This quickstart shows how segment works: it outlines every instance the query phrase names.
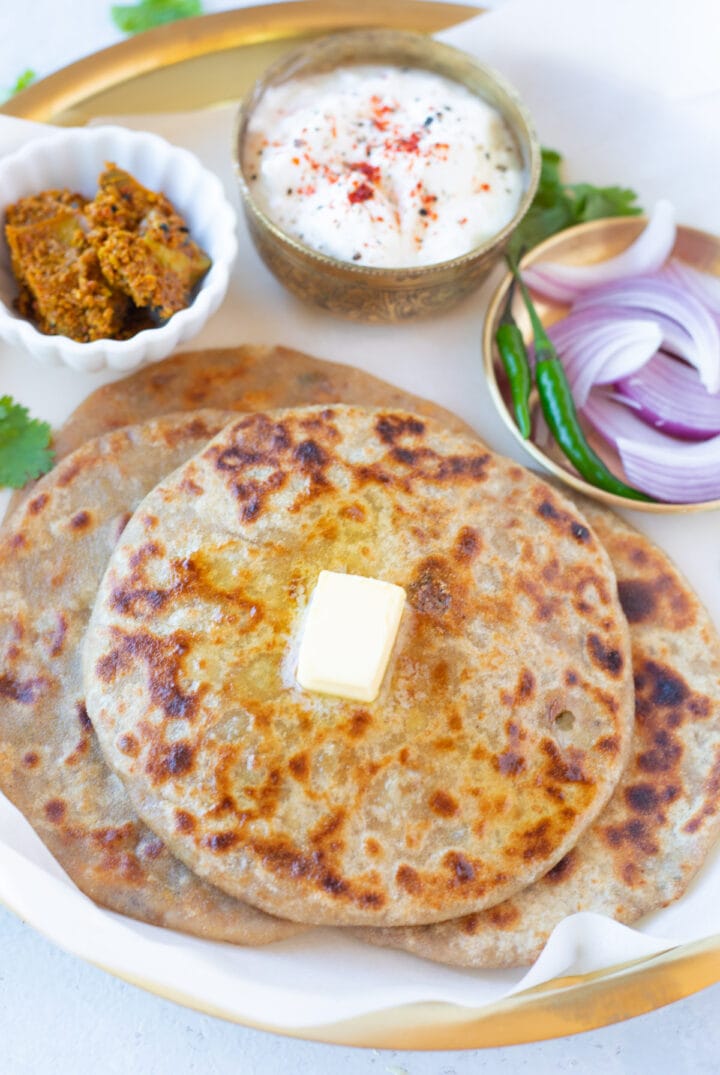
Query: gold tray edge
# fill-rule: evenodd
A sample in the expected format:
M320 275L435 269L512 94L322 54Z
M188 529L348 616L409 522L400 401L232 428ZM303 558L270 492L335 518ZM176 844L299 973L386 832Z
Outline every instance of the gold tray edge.
M681 999L720 981L720 934L624 965L617 965L592 974L554 980L478 1010L444 1003L412 1004L374 1011L358 1017L315 1026L290 1028L251 1020L203 1003L182 991L162 990L158 985L91 959L85 961L136 986L200 1012L284 1036L328 1043L379 1048L429 1050L484 1048L532 1042L584 1032L640 1015ZM97 52L35 83L0 107L0 114L42 122L127 79L192 58L261 41L335 29L381 25L434 33L479 14L484 9L464 4L427 3L422 0L365 0L361 6L353 0L305 0L304 4L280 3L203 16L164 26ZM3 899L1 903L23 920L26 914ZM48 937L42 926L32 923L33 928Z
M697 941L678 945L654 955L614 965L591 973L556 978L477 1009L445 1002L414 1003L373 1010L362 1015L322 1024L292 1027L256 1020L218 1005L209 1004L180 988L170 989L150 979L88 956L77 957L105 972L147 992L194 1010L232 1023L294 1039L356 1047L430 1051L488 1048L524 1044L568 1036L600 1028L651 1012L686 997L720 981L720 934ZM59 947L65 948L40 924L5 896L0 896L0 904Z
M304 0L304 3L282 2L189 18L148 31L92 54L44 78L13 97L0 108L0 114L46 123L54 116L72 109L88 98L129 79L181 61L262 41L307 34L378 25L433 33L453 26L481 13L483 9L474 5L427 2L420 0L364 0L360 5L354 0Z
M130 976L98 963L93 964L136 986L191 1009L252 1028L292 1038L346 1046L399 1050L432 1051L487 1048L531 1043L594 1030L654 1011L716 983L720 977L720 935L677 947L653 956L589 974L556 979L477 1010L443 1002L416 1003L375 1010L356 1017L314 1026L289 1027L242 1017L216 1006L201 1004L185 991L162 989L141 977Z

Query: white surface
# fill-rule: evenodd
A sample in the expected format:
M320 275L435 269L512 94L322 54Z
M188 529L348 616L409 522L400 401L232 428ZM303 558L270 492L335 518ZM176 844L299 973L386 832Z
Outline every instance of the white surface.
M8 1071L79 1071L116 1070L109 1066L115 1054L120 1069L191 1071L195 1069L206 1071L243 1070L334 1071L339 1064L351 1071L380 1070L406 1070L412 1075L430 1072L482 1070L485 1061L514 1070L530 1064L536 1071L575 1070L597 1070L599 1055L595 1044L599 1038L605 1041L605 1065L610 1054L618 1061L615 1042L627 1040L632 1028L619 1027L561 1045L539 1045L491 1052L477 1058L453 1056L415 1057L409 1054L382 1055L301 1045L228 1027L215 1021L187 1015L167 1004L148 998L102 976L103 988L97 986L98 973L73 961L69 963L83 979L82 1014L73 1018L66 987L63 983L69 957L56 956L52 964L58 971L57 977L51 978L40 967L47 958L45 944L28 934L24 939L29 945L28 952L39 952L35 961L18 959L0 972L6 976L10 967L21 976L21 982L9 986L6 978L0 1002L0 1027L4 1030L3 1058ZM717 1053L718 1040L713 1043L711 1028L718 1029L716 1016L718 993L716 989L701 997L677 1006L671 1012L646 1017L630 1026L648 1025L647 1035L640 1041L639 1050L626 1066L616 1066L609 1070L716 1070L711 1065ZM67 50L62 52L62 32L65 24L84 25L83 7L97 15L99 7L106 11L105 4L74 3L70 20L44 0L36 0L25 12L14 10L11 36L2 34L5 11L0 13L0 54L3 60L2 70L15 72L18 66L33 65L42 69L35 53L26 59L19 44L26 41L25 48L34 49L38 39L35 30L40 16L46 29L55 17L58 21L58 34L47 32L42 37L56 46L57 63L65 62L76 48L73 38L66 35ZM538 80L537 63L531 70L526 57L518 57L499 28L496 37L494 62L505 70L523 89L522 80L533 80L535 87L533 106L544 141L555 141L571 156L567 130L583 131L582 114L577 112L577 102L583 95L578 93L569 104L558 131L556 112L549 107L553 95L546 88L554 80L550 58L555 44L543 42L542 55L547 57L547 80ZM613 147L611 159L595 160L596 168L591 172L590 164L597 151L596 143L572 145L572 165L578 159L585 169L584 175L611 180L621 178L638 186L646 203L659 192L652 187L654 183L673 182L673 174L662 176L646 165L636 148L628 154L628 163L617 155L616 111L598 119L601 132ZM696 222L706 224L719 211L710 202L712 184L707 183L707 176L715 173L701 169L700 179L696 176L682 188L687 206L679 205L680 218L692 222L691 213L698 213ZM321 341L314 348L306 340L312 337L312 321L302 308L293 306L293 321L304 337L304 346L330 357L336 347L341 347L348 326L329 320ZM673 99L672 111L660 110L665 120L679 123L684 118L693 120L685 129L671 127L670 133L680 135L680 145L693 157L704 155L693 127L699 108L687 111L687 99L676 93L667 96ZM694 1003L696 1016L692 1061L683 1062L679 1052L674 1055L670 1047L672 1016ZM451 332L442 353L453 354L453 373L462 375L478 394L482 393L476 354L469 349L466 341ZM428 374L426 393L456 405L470 417L471 402L464 409L449 399L442 368L432 361L437 351L437 338L430 332L427 349L421 357L420 368ZM715 589L718 582L716 529L708 528L699 538L701 547L694 567L696 584L701 584L710 573ZM198 1053L186 1048L178 1051L178 1026L198 1026L197 1020L210 1029L205 1040L209 1045ZM647 118L652 132L652 121L658 114L656 99L643 113L637 98L620 102L621 90L607 84L608 96L615 97L615 105L626 104L637 120ZM669 551L679 553L684 549L682 520L671 520L662 528L662 543ZM49 403L44 412L49 418L58 417L67 405L51 399L65 394L61 389L68 383L64 377L62 382L44 384L42 394ZM384 369L379 358L374 369L410 386L416 383L418 364L400 363L396 371ZM44 1037L38 1033L41 1006L57 1004L57 1016L53 1032ZM11 382L21 385L24 378L17 366L0 363L0 377L3 390L15 391ZM3 944L3 968L8 960L9 948L20 927L11 919L7 939L4 925L7 915L0 918L0 940ZM134 1018L153 1020L153 1035L124 1037ZM383 334L367 328L358 338L358 347L375 344L375 354L382 355ZM95 1033L103 1000L108 1003L105 1038L87 1037L88 1026ZM252 1049L246 1042L260 1042L258 1053L250 1052L255 1068L242 1064L239 1049ZM85 30L82 41L89 48L99 46L111 37L98 37L93 41ZM480 298L468 305L467 313L479 320ZM158 1011L170 1011L173 1018L166 1024L158 1019ZM690 1024L681 1014L677 1027L684 1027L687 1035ZM19 1051L8 1048L9 1034L14 1035ZM679 179L688 177L686 171L674 175L679 190ZM668 135L667 122L654 133ZM18 36L21 15L24 19L24 36ZM509 447L499 435L494 441L500 447ZM655 1026L664 1028L661 1045ZM617 160L623 161L622 176L617 171ZM107 1041L113 1042L113 1053L108 1056ZM573 18L577 23L578 7L573 5ZM123 1001L118 1003L119 994L113 990L122 990ZM500 63L504 47L507 63ZM548 102L547 111L543 112L543 100ZM597 78L602 78L602 63ZM251 293L246 300L251 302L254 297ZM673 7L665 0L664 8ZM83 1027L78 1037L77 1026ZM579 1047L587 1042L584 1052ZM488 22L488 38L492 37ZM419 974L423 964L417 963ZM555 122L556 134L551 133ZM542 1066L546 1059L550 1066ZM674 171L670 160L669 171Z

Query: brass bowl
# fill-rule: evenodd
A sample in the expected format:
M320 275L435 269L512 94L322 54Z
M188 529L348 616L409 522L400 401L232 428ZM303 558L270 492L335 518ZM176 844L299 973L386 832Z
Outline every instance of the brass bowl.
M441 312L460 301L486 277L529 207L539 179L540 163L539 145L528 112L511 86L504 79L466 54L418 33L377 29L346 32L325 37L302 48L274 64L257 83L241 106L234 136L234 160L247 223L257 249L267 266L289 290L304 300L355 320L389 322ZM513 219L492 238L463 255L447 261L414 268L382 268L358 265L319 253L281 230L259 207L251 193L243 169L244 140L249 117L268 87L343 65L364 63L414 67L435 72L464 85L499 111L516 140L525 171L525 191Z
M545 444L536 443L540 406L535 388L530 396L532 428L529 440L523 439L515 421L508 385L495 340L512 279L509 272L500 283L490 302L485 319L483 335L484 366L492 399L502 419L524 449L536 462L562 482L579 492L613 506L658 514L693 513L720 508L720 500L691 503L649 502L631 500L595 487L582 478L552 440ZM580 265L591 264L612 257L624 250L635 240L648 222L644 217L623 217L597 220L568 229L538 245L521 261L524 268L543 261ZM673 255L700 270L720 275L720 237L687 226L678 226ZM627 482L618 454L590 425L582 422L589 443L616 476ZM544 325L548 326L566 315L570 307L534 297L534 303ZM532 339L529 321L520 296L516 294L513 300L513 312L527 343Z

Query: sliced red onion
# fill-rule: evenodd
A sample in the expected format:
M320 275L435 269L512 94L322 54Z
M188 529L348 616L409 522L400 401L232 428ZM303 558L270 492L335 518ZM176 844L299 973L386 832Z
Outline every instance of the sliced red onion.
M696 269L677 258L671 258L663 271L664 276L685 288L692 294L715 316L720 317L720 277Z
M646 423L629 408L614 400L606 389L596 389L591 394L583 410L584 414L601 435L615 446L620 456L626 480L635 487L659 500L677 503L691 503L720 498L720 436L701 442L683 442L660 432Z
M597 306L623 308L644 316L658 314L676 323L688 337L688 342L681 355L697 369L703 384L711 394L720 390L720 332L715 321L701 302L676 283L659 276L639 276L605 285L583 295L576 304L574 311Z
M660 269L668 258L674 246L676 232L674 207L667 200L659 200L656 205L646 227L638 237L626 250L614 257L591 265L577 266L548 262L541 262L522 271L525 281L534 290L552 300L567 303L574 301L584 291L602 284L635 275L654 272Z
M678 503L692 503L720 498L720 435L709 440L692 443L666 438L667 444L660 445L622 437L618 438L617 446L627 480L633 486L660 500Z
M648 424L639 417L631 401L622 398L618 399L608 389L594 389L582 409L582 413L601 436L617 448L619 440L623 438L635 439L660 446L670 443L678 443Z
M546 273L544 268L551 263L540 263L523 270L523 278L529 288L544 298L560 304L571 304L582 291L578 288L571 289L567 284L558 283L550 273Z
M635 321L639 318L644 321L651 320L661 330L662 338L660 346L665 350L689 361L688 355L694 353L694 340L677 322L662 314L654 312L650 315L644 312L613 305L577 305L568 315L548 328L548 332L555 343L560 342L563 346L583 336L587 327L612 321Z
M646 364L631 375L618 380L616 387L618 393L634 403L640 416L656 428L667 434L690 440L703 440L720 433L720 395L711 395L702 386L696 370L661 351Z
M589 267L541 263L523 272L527 284L547 298L574 306L568 316L547 329L564 366L577 405L586 420L618 451L628 483L658 499L678 503L691 503L720 498L720 279L670 256L675 240L674 213L669 203L661 202L640 237L619 256Z
M662 331L652 320L625 318L609 319L603 313L598 317L593 310L572 315L550 327L549 334L561 358L577 406L582 407L595 384L608 384L628 377L645 365L662 344Z

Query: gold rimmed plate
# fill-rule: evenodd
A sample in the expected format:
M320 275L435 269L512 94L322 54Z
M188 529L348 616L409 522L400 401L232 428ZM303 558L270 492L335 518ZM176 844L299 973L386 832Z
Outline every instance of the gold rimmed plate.
M422 0L318 0L290 0L191 18L161 26L90 55L41 80L15 96L0 109L0 114L60 125L80 125L100 115L104 116L183 111L240 99L272 62L304 42L335 31L379 27L433 34L462 23L483 11L483 6Z
M378 1048L467 1049L535 1041L585 1031L650 1011L706 987L720 978L720 935L591 973L559 978L492 1003L467 1006L443 1002L388 1006L375 996L377 1008L359 1016L296 1026L283 1025L277 1006L269 1002L262 1015L253 1017L232 989L220 999L209 996L198 975L166 980L173 969L151 960L136 966L116 954L106 959L86 930L76 931L73 946L55 930L46 899L37 885L22 893L9 870L2 885L3 901L34 928L86 960L153 993L208 1014L290 1036L325 1042ZM364 0L305 0L301 2L266 4L168 25L81 60L20 93L0 111L10 115L63 125L80 125L97 116L119 116L203 108L241 97L271 62L321 33L360 27L381 26L435 33L472 17L480 9L462 4L413 0ZM418 962L417 977L422 981L428 967ZM266 953L273 974L273 952Z
M720 508L720 499L693 503L678 503L631 500L595 487L581 477L551 439L540 441L538 429L544 430L544 424L537 421L540 406L536 390L530 395L532 432L527 440L522 437L514 418L507 379L498 352L495 337L506 302L512 279L509 272L500 283L489 304L483 334L483 347L485 370L492 398L503 421L533 460L559 480L579 492L613 506L660 514L701 512ZM588 265L613 257L627 248L641 233L647 222L643 217L624 217L597 220L568 229L539 244L523 259L522 266L527 268L542 261L573 265ZM676 240L672 255L694 268L720 276L720 237L686 226L678 226ZM618 453L588 424L585 429L589 443L617 477L627 482ZM566 315L570 307L535 297L535 305L544 325L549 326ZM513 301L513 311L527 343L531 340L530 325L520 297L516 295Z

